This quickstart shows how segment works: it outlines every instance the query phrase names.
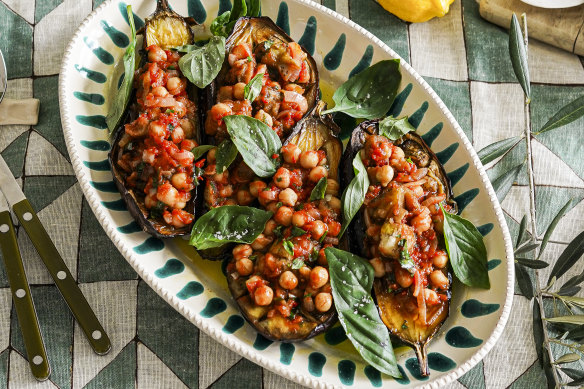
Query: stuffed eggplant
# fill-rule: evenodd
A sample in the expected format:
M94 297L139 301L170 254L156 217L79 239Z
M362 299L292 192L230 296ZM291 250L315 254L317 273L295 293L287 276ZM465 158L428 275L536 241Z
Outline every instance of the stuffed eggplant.
M178 65L181 54L167 49L174 46L193 43L193 34L187 21L169 9L166 0L159 0L155 13L146 20L144 31L144 51L140 67L134 80L135 90L131 98L125 122L114 133L109 159L114 180L125 201L129 211L144 231L159 238L173 237L189 233L195 214L196 188L198 184L198 167L191 150L199 144L200 125L195 92L182 74Z
M453 200L449 181L445 172L434 154L418 135L410 133L393 142L378 133L378 121L365 121L354 131L344 157L343 182L348 183L354 175L351 163L358 154L366 168L370 183L364 203L351 226L350 235L352 251L369 259L375 270L374 293L380 315L390 334L414 348L418 359L422 376L429 375L426 346L448 315L451 292L451 275L443 238L443 216L440 204L446 212L456 212L456 205Z
M229 287L245 319L259 332L268 339L287 342L303 341L323 332L336 321L336 313L333 303L324 248L339 245L341 203L339 199L338 168L342 152L342 145L336 136L338 129L330 119L320 117L321 103L315 111L282 148L283 164L268 183L258 180L251 182L251 195L259 201L260 207L273 212L273 218L267 222L265 229L251 245L241 244L233 247L232 258L226 266Z

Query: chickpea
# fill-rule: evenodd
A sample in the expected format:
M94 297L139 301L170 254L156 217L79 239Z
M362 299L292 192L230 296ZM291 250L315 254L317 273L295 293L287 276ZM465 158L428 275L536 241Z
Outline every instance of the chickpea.
M291 271L287 270L280 275L279 279L279 283L282 288L290 290L294 289L298 284L298 280L294 273Z
M149 135L154 138L165 138L166 136L167 131L166 130L166 126L162 125L160 122L156 121L152 121L149 125Z
M318 240L328 231L328 226L323 222L319 220L315 220L317 221L312 222L312 226L310 231L312 235L313 239Z
M273 125L273 119L271 115L264 111L265 110L260 109L256 114L254 117L255 118L263 122L270 127L274 126Z
M429 289L425 289L424 292L425 295L424 296L427 304L430 305L434 305L439 303L441 301L440 300L437 293L433 290Z
M270 219L266 224L263 233L266 236L272 236L275 229L278 225L276 221L273 219Z
M185 118L181 120L180 125L183 129L186 138L192 138L194 134L194 130L195 130L193 121L187 118ZM189 150L193 148L194 146L190 148L189 149Z
M317 166L319 160L318 155L316 151L306 151L302 153L301 153L299 161L300 161L300 165L304 168L309 169L311 169Z
M286 206L281 206L278 210L274 216L274 220L278 223L282 225L287 227L288 226L292 223L292 219L294 211L290 208Z
M171 94L175 94L177 93L172 93L180 89L181 89L182 84L182 80L178 77L172 77L167 80L166 86L168 90Z
M295 144L290 143L288 144L283 146L281 149L285 162L290 163L296 163L300 157L301 151Z
M274 202L271 202L266 205L265 206L266 210L273 213L273 214L277 213L277 212L279 208L280 207L278 203Z
M409 272L405 269L404 269L400 267L395 270L395 278L397 283L403 288L407 288L411 286L413 282L413 278Z
M431 284L435 287L445 290L447 289L449 285L449 281L446 275L440 270L433 270L429 277Z
M222 102L228 100L232 100L233 96L234 96L233 91L233 87L231 86L224 86L220 87L217 93L217 101Z
M260 191L267 187L267 184L262 181L257 180L259 181L254 181L250 183L249 187L251 195L255 197L258 197ZM216 149L211 149L214 150Z
M258 198L261 204L265 206L267 204L271 202L275 202L278 197L278 191L277 191L273 189L265 189L261 191L260 191L258 195Z
M243 258L241 259L236 261L236 264L235 262L237 272L242 276L246 276L252 273L254 268L254 263L248 258Z
M328 199L326 195L325 198L328 202L329 207L333 210L338 213L341 209L341 202L339 198L332 196L331 195ZM329 182L330 184L330 179ZM328 188L328 183L327 186Z
M230 197L233 193L233 186L231 185L225 185L218 192L220 196L225 198Z
M272 241L273 239L272 237L268 237L263 234L259 234L258 236L251 245L254 250L262 250L266 248Z
M171 181L172 185L176 188L179 189L186 190L189 188L189 184L187 182L187 174L183 172L181 173L177 173L172 176Z
M269 287L270 286L262 285L255 290L254 297L255 303L260 306L265 306L270 305L273 299L273 290Z
M317 294L314 300L315 306L318 311L322 312L326 312L331 309L332 303L332 295L329 293L320 293L318 294Z
M311 182L318 182L321 178L325 177L329 174L328 173L327 169L323 166L318 166L313 168L310 172L308 177ZM328 183L327 181L327 185L328 187Z
M244 206L248 205L253 202L254 199L250 192L244 189L239 189L241 190L238 190L236 195L238 204Z
M302 301L303 307L306 311L311 312L315 310L315 305L313 300L312 297L308 296L303 298L303 303Z
M185 135L183 130L180 126L174 128L171 133L171 136L173 143L178 144L179 144L185 139Z
M378 168L377 169L375 177L378 182L384 187L385 187L390 183L393 178L394 174L394 171L392 167L388 165L385 165Z
M213 179L216 183L227 184L229 176L229 172L228 170L224 170L223 172L214 174Z
M239 82L233 86L233 97L238 100L243 100L244 98L244 92L246 84L242 82Z
M165 87L161 86L159 86L152 89L152 94L157 97L164 97L168 95L168 91Z
M376 278L380 278L384 276L386 272L385 271L385 265L382 259L378 257L370 260L369 261L369 262L372 266L374 270L374 275Z
M294 212L292 219L292 224L297 227L302 227L307 222L305 213L301 211L296 211L298 212Z
M321 215L318 209L314 208L312 208L305 212L309 215L307 216L309 216L316 220L320 219L321 217Z
M447 265L448 261L448 256L442 253L439 253L433 257L433 265L437 268L443 268Z
M211 109L211 115L213 119L217 121L222 119L225 116L231 115L233 112L231 108L227 105L223 103L218 103L214 105L213 105Z
M233 257L237 260L239 260L243 258L247 258L251 255L253 251L251 246L248 244L238 244L240 245L236 245L232 251Z
M337 180L328 177L327 182L327 186L325 194L335 196L337 196L339 191L339 184Z
M274 181L276 186L282 189L284 189L289 188L291 175L289 170L288 169L284 167L280 167L275 174L273 178Z
M299 274L302 280L308 280L310 276L311 271L310 267L306 266L302 266L299 270Z
M286 205L293 207L296 203L298 196L294 190L290 188L287 188L280 192L279 197L278 197L281 202Z
M328 282L329 276L327 269L321 266L316 266L311 270L310 277L310 286L314 289L318 289L322 287Z
M157 190L157 199L167 205L173 208L179 208L178 206L180 202L179 196L179 192L170 183L166 182L164 184L160 185Z
M215 163L216 159L216 155L217 149L218 148L214 147L207 152L207 160L209 164L211 164Z
M151 46L148 53L148 61L151 62L158 62L165 61L167 60L167 56L164 50L157 46Z
M400 160L405 158L405 156L404 151L399 147L394 145L391 158L392 159Z
M424 206L424 210L418 215L411 219L411 224L414 228L418 234L420 234L430 229L432 225L432 220L428 208Z

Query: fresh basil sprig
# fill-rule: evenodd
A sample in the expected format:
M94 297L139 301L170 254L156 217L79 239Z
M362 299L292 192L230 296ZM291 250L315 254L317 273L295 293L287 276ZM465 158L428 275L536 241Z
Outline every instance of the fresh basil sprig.
M251 117L243 115L230 115L223 118L232 141L248 166L253 170L255 174L261 177L270 177L274 175L282 162L279 155L282 144L278 136L274 130L261 121Z
M219 174L223 173L231 164L236 158L238 153L237 148L230 139L227 139L221 142L217 148L216 157L216 172Z
M262 89L263 85L263 79L264 73L259 73L255 76L254 76L244 88L244 98L252 102L258 97Z
M367 260L345 251L329 247L325 251L329 267L330 284L332 289L333 299L340 321L348 337L362 357L375 368L382 372L398 378L401 378L392 346L386 326L382 322L372 297L371 293L374 277L374 270Z
M130 98L133 83L135 67L136 67L136 55L135 51L136 43L136 31L134 22L132 9L129 4L127 7L127 14L131 32L131 40L123 56L124 76L122 83L119 88L110 107L110 109L106 117L106 123L111 135L118 126Z
M487 263L487 251L482 236L475 226L469 221L457 215L451 214L445 211L440 204L444 218L443 226L445 243L453 270L457 278L464 284L468 286L490 289L490 284Z
M379 122L379 134L384 136L393 141L397 140L407 133L415 131L415 129L409 122L407 116L397 119L392 116L388 116Z
M192 159L197 160L205 154L206 152L215 147L216 146L208 145L203 145L195 147L191 151L191 153L193 153L194 158Z
M322 177L317 183L311 192L310 196L309 201L314 201L323 199L325 195L328 181L327 182L327 177Z
M335 105L332 109L325 110L321 114L336 112L340 111L355 118L361 118L372 119L384 116L390 108L396 95L401 79L401 74L399 68L399 59L392 60L384 60L377 63L350 78L335 91L333 98Z
M210 210L197 220L193 227L189 244L194 246L200 250L219 247L229 242L247 243L250 244L255 240L264 229L267 222L272 217L272 212L264 211L253 207L237 206L221 206Z
M355 176L348 185L343 193L341 198L343 218L342 228L339 237L341 237L355 215L359 210L364 201L366 195L370 184L369 178L365 167L360 157L360 153L358 152L353 160L352 166L353 165Z
M221 37L213 36L206 45L200 48L196 47L180 58L179 62L179 66L185 77L199 88L204 88L212 82L218 74L223 64L225 56L225 38Z
M417 269L416 265L414 261L411 257L409 253L407 245L407 239L403 239L399 241L398 245L402 248L400 254L400 263L401 267L409 271L411 273L409 274L414 274Z
M256 17L261 15L261 0L235 0L231 11L227 11L216 17L211 24L210 29L211 33L217 36L222 36L227 37L233 28L238 18L246 16Z

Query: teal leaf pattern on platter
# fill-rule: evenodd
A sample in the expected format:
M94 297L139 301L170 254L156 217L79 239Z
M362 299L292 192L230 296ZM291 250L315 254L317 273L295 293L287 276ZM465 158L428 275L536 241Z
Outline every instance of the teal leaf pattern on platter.
M198 296L199 295L203 293L204 289L203 285L199 282L195 281L190 281L177 293L177 297L182 300L186 300L192 297Z
M344 51L346 42L346 36L343 32L339 37L333 48L325 55L323 63L325 68L330 71L336 70L340 65L343 58Z

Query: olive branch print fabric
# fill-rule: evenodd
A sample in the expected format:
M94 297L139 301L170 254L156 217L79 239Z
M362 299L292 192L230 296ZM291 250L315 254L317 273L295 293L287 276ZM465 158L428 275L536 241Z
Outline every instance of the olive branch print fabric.
M39 98L41 103L39 121L35 126L0 126L0 152L13 172L112 340L112 351L106 356L95 355L76 324L25 234L19 230L18 239L52 368L50 381L38 384L30 374L26 355L4 269L0 265L0 388L236 388L296 388L300 386L254 364L209 338L168 305L138 277L103 231L83 196L70 163L59 118L58 75L65 48L76 28L90 12L103 2L99 0L0 0L0 47L7 61L9 98ZM456 0L445 17L420 24L407 24L390 15L372 0L322 0L317 2L337 11L373 33L392 48L424 77L450 109L477 151L498 140L521 135L524 127L522 90L515 80L508 54L507 31L481 19L475 0ZM584 142L582 121L576 121L559 130L538 135L533 143L538 229L542 233L568 198L579 201L560 222L542 259L551 263L584 227ZM532 335L531 305L517 290L510 319L500 340L484 360L447 388L545 388L544 374L538 362ZM532 40L529 46L529 63L532 83L531 126L536 131L561 107L584 93L584 59ZM516 238L521 217L528 212L528 176L524 168L502 205L512 236ZM495 166L487 165L489 177L493 178L524 161L525 145L520 145ZM196 18L211 21L217 14L200 14L199 0L187 0ZM571 277L584 269L581 261L564 278ZM547 279L551 266L541 272L542 284ZM218 0L221 7L231 7L229 0Z

